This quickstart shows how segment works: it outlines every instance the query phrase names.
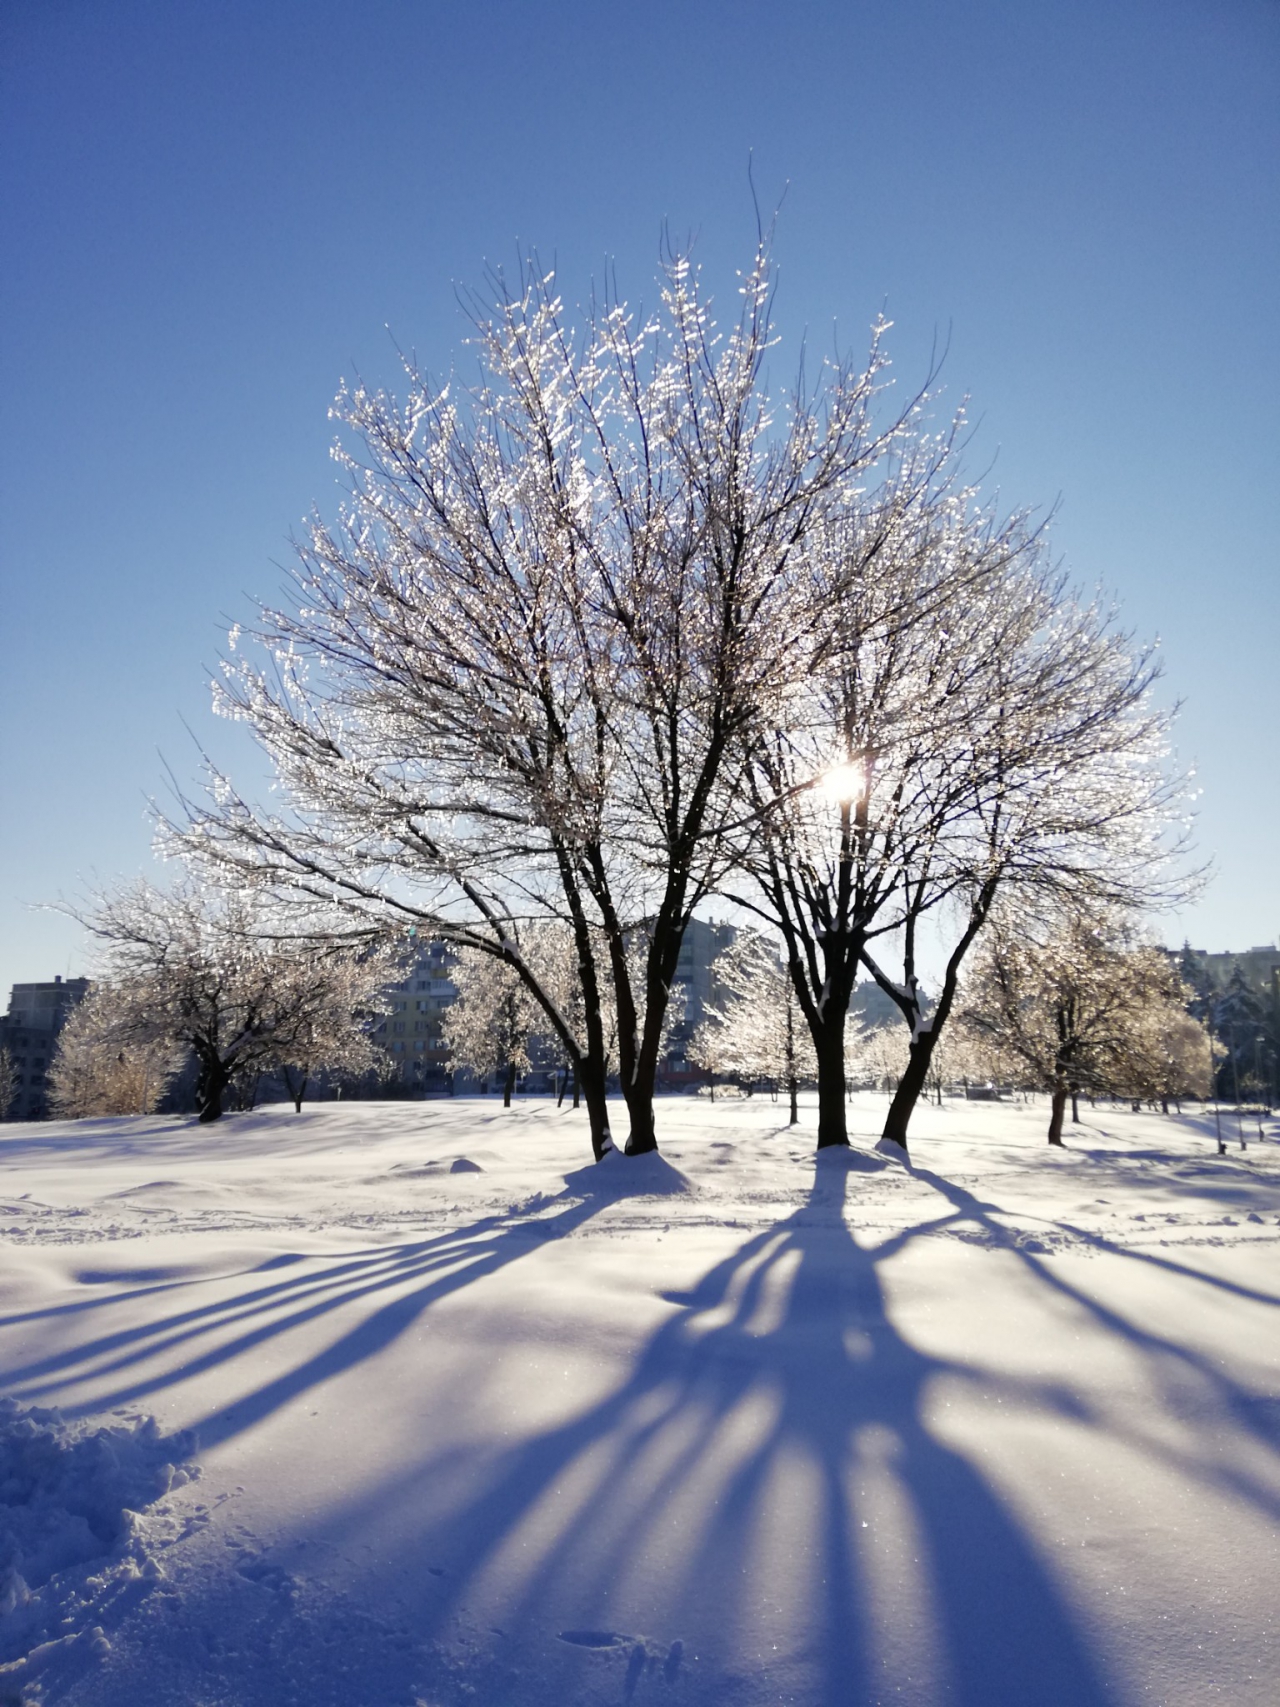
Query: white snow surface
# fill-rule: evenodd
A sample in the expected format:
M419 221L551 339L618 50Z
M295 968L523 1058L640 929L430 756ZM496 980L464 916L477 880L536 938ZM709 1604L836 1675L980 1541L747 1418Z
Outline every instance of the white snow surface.
M585 1116L533 1099L504 1113L493 1098L263 1110L203 1129L185 1119L143 1118L0 1126L0 1707L36 1702L84 1707L757 1707L929 1707L1272 1706L1280 1697L1280 1320L1280 1124L1218 1156L1211 1119L1085 1109L1062 1151L1044 1143L1048 1106L952 1102L917 1112L909 1165L875 1154L884 1101L867 1094L851 1102L852 1150L814 1156L815 1107L788 1130L784 1103L672 1098L659 1103L660 1156L590 1162Z

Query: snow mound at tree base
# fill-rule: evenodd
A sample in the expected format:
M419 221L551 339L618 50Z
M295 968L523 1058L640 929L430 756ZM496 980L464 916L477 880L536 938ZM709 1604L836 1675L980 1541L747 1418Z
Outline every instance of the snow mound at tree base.
M163 1436L153 1417L129 1416L107 1427L68 1423L57 1410L27 1409L10 1399L0 1400L0 1704L28 1700L27 1681L72 1647L103 1656L111 1647L102 1625L137 1592L145 1592L163 1573L146 1540L142 1511L173 1489L197 1477L198 1469L181 1465L195 1447L190 1434Z

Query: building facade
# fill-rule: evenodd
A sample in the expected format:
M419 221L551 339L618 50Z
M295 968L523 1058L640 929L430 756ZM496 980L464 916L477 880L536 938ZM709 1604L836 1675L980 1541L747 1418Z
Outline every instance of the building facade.
M403 979L387 989L389 1012L373 1031L376 1044L388 1055L388 1071L410 1092L442 1091L451 1088L447 1043L443 1033L443 1014L458 993L449 975L456 959L445 943L434 940L424 945Z
M8 1051L15 1077L14 1095L6 1117L17 1120L41 1120L48 1115L48 1074L59 1034L70 1012L86 995L90 985L86 978L66 979L57 976L52 982L16 984L12 987L7 1015L0 1017L0 1049ZM7 1111L0 1109L0 1118L5 1118Z

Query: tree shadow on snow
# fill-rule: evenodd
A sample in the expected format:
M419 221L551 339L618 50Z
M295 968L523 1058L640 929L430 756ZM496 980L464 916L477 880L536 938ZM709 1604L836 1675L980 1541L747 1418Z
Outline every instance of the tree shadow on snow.
M328 1343L227 1407L210 1413L192 1425L202 1451L242 1433L312 1389L383 1351L432 1305L583 1225L610 1203L629 1194L669 1193L687 1188L682 1176L670 1164L633 1170L630 1161L614 1170L599 1168L568 1176L563 1192L422 1240L398 1242L326 1261L287 1252L247 1272L247 1288L65 1346L5 1371L5 1392L22 1403L57 1404L69 1418L150 1402L160 1392L224 1367L233 1378L238 1360L357 1304L376 1303ZM78 1319L156 1294L227 1285L204 1275L0 1317L0 1329L43 1322L74 1330ZM69 1404L58 1396L73 1384L90 1386L91 1397Z
M1209 1359L1140 1327L1083 1292L974 1195L922 1169L915 1176L941 1195L940 1213L866 1249L844 1221L849 1175L883 1165L851 1151L820 1156L808 1201L714 1265L689 1292L666 1294L675 1311L639 1350L622 1385L599 1403L511 1449L433 1452L347 1512L350 1529L376 1529L389 1512L436 1509L396 1558L422 1636L436 1640L432 1699L461 1702L478 1682L489 1699L529 1704L589 1698L642 1702L671 1690L724 1707L776 1698L819 1707L945 1700L959 1707L1100 1707L1117 1699L1094 1655L1088 1630L1016 1514L975 1467L928 1426L930 1391L942 1377L972 1382L1048 1417L1095 1428L1100 1452L1119 1442L1266 1511L1276 1506L1262 1479L1217 1453L1090 1414L1078 1388L1062 1380L994 1375L917 1349L892 1325L881 1268L920 1237L962 1235L1007 1252L1048 1295L1131 1347L1174 1412L1192 1389L1204 1417L1230 1417L1256 1446L1274 1447L1274 1418ZM582 1169L559 1196L434 1237L328 1260L282 1255L246 1274L241 1291L40 1356L8 1374L14 1397L48 1404L73 1381L90 1387L94 1411L139 1401L266 1346L356 1304L360 1314L325 1345L198 1425L203 1446L233 1437L322 1382L378 1354L436 1302L582 1226L623 1192L680 1193L684 1177L658 1157ZM1267 1295L1071 1228L1094 1247L1258 1304L1277 1303ZM89 1302L7 1317L0 1326L82 1315ZM501 1628L457 1653L458 1630L501 1616ZM537 1672L504 1672L503 1653L537 1651Z
M782 1700L824 1704L946 1700L967 1707L1097 1707L1114 1699L1073 1610L1014 1513L964 1457L941 1442L925 1423L927 1389L940 1375L974 1372L917 1350L892 1326L878 1270L913 1239L979 1212L971 1203L866 1250L853 1239L843 1215L848 1173L874 1162L848 1154L820 1158L811 1197L799 1211L741 1245L687 1293L666 1295L679 1309L643 1348L626 1383L596 1407L503 1456L481 1491L421 1540L427 1626L446 1646L459 1618L501 1618L500 1642L476 1675L502 1696L501 1642L532 1643L542 1654L538 1688L522 1676L527 1701L576 1698L584 1649L613 1665L616 1690L629 1701L646 1678L659 1693L681 1667L703 1671L699 1701ZM1023 1382L1023 1397L1078 1423L1079 1401L1048 1383ZM761 1623L795 1636L790 1652L762 1651ZM755 1656L757 1683L735 1675L733 1652ZM414 1497L408 1479L385 1491L388 1506ZM438 1458L417 1473L433 1480L450 1474ZM435 1682L449 1695L448 1670Z

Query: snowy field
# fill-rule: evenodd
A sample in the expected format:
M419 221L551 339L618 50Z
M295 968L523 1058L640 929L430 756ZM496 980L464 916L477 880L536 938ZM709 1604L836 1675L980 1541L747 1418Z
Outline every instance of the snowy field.
M813 1159L814 1109L789 1133L781 1105L669 1099L658 1110L663 1156L589 1166L585 1117L534 1100L505 1115L495 1099L257 1111L204 1131L184 1119L137 1119L0 1127L0 1220L5 1238L0 1323L0 1702L74 1703L74 1707L507 1707L666 1703L674 1707L1167 1704L1272 1707L1280 1697L1280 1126L1218 1158L1210 1122L1097 1110L1050 1152L1043 1109L956 1103L919 1111L911 1172L871 1155L883 1104L867 1095L850 1110L856 1150Z

